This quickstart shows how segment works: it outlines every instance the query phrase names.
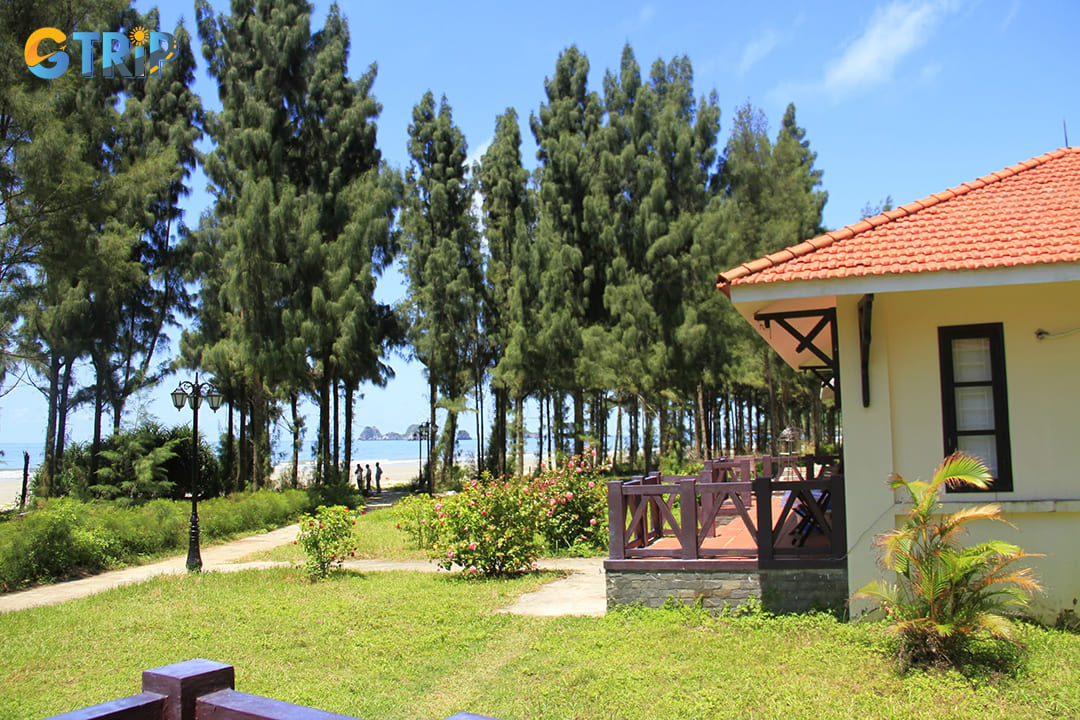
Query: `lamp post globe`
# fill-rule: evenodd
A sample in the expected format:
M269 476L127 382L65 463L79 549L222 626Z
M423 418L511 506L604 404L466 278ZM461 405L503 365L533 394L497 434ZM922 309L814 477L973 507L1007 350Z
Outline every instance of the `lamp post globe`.
M181 381L171 395L173 403L177 410L182 410L185 404L192 408L193 415L192 426L192 470L191 493L192 510L189 527L189 543L186 567L189 572L201 572L202 564L199 543L198 492L200 463L198 421L198 412L202 399L206 399L212 410L216 412L221 405L224 396L211 382L200 382L197 371L194 381Z

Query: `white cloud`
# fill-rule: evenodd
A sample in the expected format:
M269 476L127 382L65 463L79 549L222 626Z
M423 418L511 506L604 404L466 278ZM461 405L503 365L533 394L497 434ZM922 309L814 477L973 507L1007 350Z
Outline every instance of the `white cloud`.
M756 64L765 57L777 46L779 38L773 30L768 30L764 34L753 40L748 44L744 50L737 68L737 75L742 76L749 71L752 66Z
M485 141L468 153L466 160L466 165L471 168L473 164L478 164L484 154L488 149L494 140L494 136L489 136Z
M889 80L900 61L924 44L945 8L941 2L905 2L897 0L875 14L869 26L847 49L840 58L827 66L824 81L825 89L834 96L841 96Z

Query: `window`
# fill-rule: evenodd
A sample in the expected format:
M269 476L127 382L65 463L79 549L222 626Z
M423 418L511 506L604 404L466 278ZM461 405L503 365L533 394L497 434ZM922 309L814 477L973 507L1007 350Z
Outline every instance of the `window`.
M945 456L958 450L984 459L995 479L989 490L993 492L1012 491L1011 452L1009 438L1003 325L991 324L939 327L939 340ZM956 490L970 492L971 488Z

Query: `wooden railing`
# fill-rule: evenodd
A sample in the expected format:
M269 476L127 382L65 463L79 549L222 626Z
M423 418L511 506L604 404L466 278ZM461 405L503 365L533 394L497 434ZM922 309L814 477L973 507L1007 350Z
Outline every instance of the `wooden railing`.
M671 558L691 560L731 557L757 558L758 562L803 558L843 558L846 546L846 531L843 476L837 458L820 456L763 457L761 461L744 457L708 461L699 476L665 476L657 473L608 483L610 559L617 560L636 558ZM706 540L717 535L717 517L731 514L733 523L740 523L748 530L741 545L721 547ZM820 533L825 539L805 545L810 533ZM780 501L780 511L774 514L774 496ZM670 537L677 541L676 548L669 542L657 542Z
M136 695L55 716L50 720L359 720L352 717L234 691L234 667L207 660L197 659L144 671L142 675L142 692ZM495 719L468 713L459 713L446 720L491 720Z

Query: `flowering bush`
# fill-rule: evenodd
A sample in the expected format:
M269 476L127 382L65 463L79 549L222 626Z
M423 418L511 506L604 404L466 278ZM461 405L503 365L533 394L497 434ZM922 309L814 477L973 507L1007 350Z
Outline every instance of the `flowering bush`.
M434 506L436 501L428 495L415 495L403 498L393 506L397 528L407 533L412 539L417 549L429 549L437 542L439 535L438 523Z
M531 486L515 480L494 480L487 474L480 480L467 483L459 494L439 499L432 507L440 538L432 545L432 556L444 570L458 565L470 576L500 574L513 574L533 568L540 549L536 539L539 500Z
M610 469L605 465L596 463L596 450L568 460L562 468L545 468L542 464L540 473L534 481L534 487L541 500L539 528L547 545L552 549L567 548L582 544L596 549L605 547L607 542L607 512L606 481L601 475Z
M313 580L325 578L332 570L340 568L346 558L355 554L356 547L354 543L352 533L355 522L355 512L344 506L337 505L332 507L318 506L314 515L304 514L299 517L300 530L296 542L306 553L305 573Z

